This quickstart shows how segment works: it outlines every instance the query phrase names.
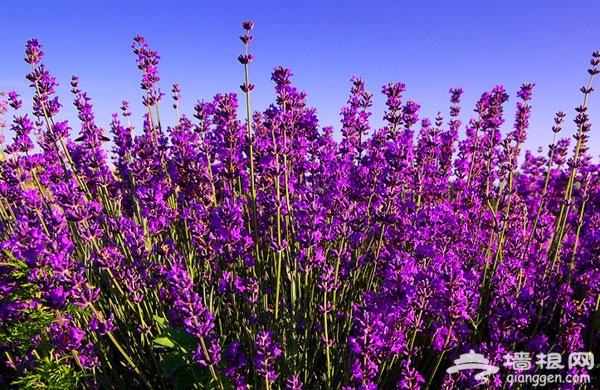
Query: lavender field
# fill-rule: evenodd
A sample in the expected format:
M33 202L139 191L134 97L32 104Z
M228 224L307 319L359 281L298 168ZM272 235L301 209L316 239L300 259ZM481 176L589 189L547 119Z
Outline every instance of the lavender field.
M271 73L277 99L264 112L252 110L252 22L246 20L240 40L240 94L224 93L196 104L192 113L179 112L181 98L200 94L173 84L170 95L160 88L159 56L140 35L131 45L141 74L143 128L133 129L128 101L106 130L96 124L91 99L72 76L72 97L56 95L57 82L44 64L42 45L35 38L26 43L24 70L34 92L32 111L17 92L6 91L0 99L0 151L0 389L400 389L533 388L533 384L511 382L509 375L547 373L550 357L564 357L551 373L588 378L587 383L555 383L547 388L595 389L599 387L600 332L600 170L586 144L593 133L587 106L594 76L600 73L600 51L592 54L588 71L582 63L581 103L572 124L558 111L551 129L535 129L547 133L548 143L540 154L524 150L536 84L524 83L518 92L498 86L481 94L470 121L460 123L462 88L449 90L449 111L429 120L420 116L420 104L408 98L404 83L391 82L380 89L386 101L385 126L374 129L369 123L373 98L361 77L351 79L348 103L341 110L341 138L329 127L320 127L315 110L306 104L306 94L292 85L292 71L278 66ZM472 350L500 369L481 378L475 369L448 372L455 360ZM61 107L72 102L77 109L79 124L61 118ZM531 364L510 370L507 357L523 352ZM592 361L566 364L568 354L590 353ZM161 112L175 109L176 123L161 123ZM563 127L575 130L575 137L562 136Z

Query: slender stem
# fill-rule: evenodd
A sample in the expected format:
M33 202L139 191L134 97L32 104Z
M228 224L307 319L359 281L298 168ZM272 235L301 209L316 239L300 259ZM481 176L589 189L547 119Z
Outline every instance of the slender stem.
M554 132L553 140L548 163L548 167L545 178L544 186L542 192L540 204L537 211L526 246L526 247L522 254L522 261L529 251L529 248L533 239L537 225L543 209L547 194L548 186L552 168L554 157L556 141L557 136L557 132Z
M575 259L577 251L581 229L583 222L584 213L586 205L587 191L588 191L587 184L584 189L583 196L583 201L580 207L579 217L578 219L576 232L573 247L570 266L569 269L569 281L571 280L572 274L575 264ZM586 180L587 182L589 179L589 172Z
M222 390L223 388L223 384L222 384L220 379L216 374L214 367L214 364L210 364L208 367L212 377L218 384L218 388ZM200 343L204 354L207 361L210 361L210 355L207 348L203 337L200 338Z
M141 379L144 383L147 388L152 388L152 386L135 363L133 361L126 351L123 348L116 338L114 337L113 333L109 331L107 334L112 342L126 360L131 367ZM95 313L98 318L102 318L102 314L99 312L90 304L91 309Z
M449 342L452 331L452 326L450 326L448 330L448 332L444 345L442 352L440 354L433 371L431 375L426 384L425 388L428 389L431 384L440 365L440 364L444 357L448 343Z
M324 321L324 331L326 354L326 359L327 365L326 369L327 381L327 388L331 388L332 367L331 362L329 343L328 315L327 306L327 291L323 295L323 299L324 311L323 315Z
M250 171L250 176L251 194L254 229L255 239L259 238L258 237L257 227L256 194L255 184L254 163L253 138L251 122L252 124L250 97L250 91L249 89L245 92L246 102L247 128L249 157ZM246 85L249 85L249 67L247 63L244 66L245 81ZM248 43L245 43L245 55L248 56ZM248 30L246 34L248 37Z
M570 203L572 196L572 192L580 156L579 155L581 148L583 130L584 132L585 121L583 121L579 126L577 141L573 158L573 165L571 169L569 178L563 201L560 210L559 216L556 221L555 231L550 248L549 256L552 260L552 269L554 269L563 240L565 236L565 228L567 223L567 219L572 206ZM588 99L590 94L593 89L591 88L594 78L594 74L591 75L585 94L582 107L587 108Z

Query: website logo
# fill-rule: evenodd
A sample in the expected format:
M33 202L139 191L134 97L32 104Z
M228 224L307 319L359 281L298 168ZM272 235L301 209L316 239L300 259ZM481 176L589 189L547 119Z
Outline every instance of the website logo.
M481 372L477 373L474 377L481 385L487 383L489 375L495 374L499 371L499 367L495 366L489 364L489 360L482 355L476 353L471 349L469 353L460 355L459 359L454 360L455 365L446 370L447 373L452 374L464 370L481 370Z
M594 368L594 355L590 352L571 352L568 356L566 365L561 354L554 352L546 354L542 353L533 356L528 352L510 352L503 355L504 365L510 372L505 379L509 384L532 384L537 387L549 384L556 384L569 383L579 385L591 383L591 379L588 372ZM500 367L489 364L489 360L481 354L475 353L472 349L467 353L460 355L459 359L454 360L455 365L447 369L446 373L453 374L465 370L480 370L472 377L478 381L478 386L488 383L490 376L499 372ZM540 373L541 370L551 371L568 368L571 373L567 374L553 373ZM582 371L570 371L578 368Z

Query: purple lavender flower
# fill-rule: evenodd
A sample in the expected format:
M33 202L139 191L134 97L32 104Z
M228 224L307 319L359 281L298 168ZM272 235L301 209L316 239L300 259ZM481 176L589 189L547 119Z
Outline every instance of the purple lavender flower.
M259 331L256 337L256 355L253 360L254 366L255 364L257 374L263 377L266 382L271 382L277 379L278 375L276 372L275 367L276 360L282 353L278 342L273 342L272 339L273 334L269 329L264 331Z
M299 379L299 374L295 374L290 378L286 381L286 390L300 390L304 387L302 383Z
M420 104L406 97L406 85L392 82L381 88L386 100L383 128L372 128L370 120L373 98L362 79L353 77L347 106L341 109L341 142L336 141L331 127L320 128L315 108L308 107L306 93L293 86L291 70L278 66L272 71L276 100L261 112L247 113L246 123L238 118L238 97L229 92L194 105L193 118L179 113L182 88L172 85L176 124L162 127L157 106L164 96L159 87L158 54L138 35L132 46L141 72L142 103L147 109L139 132L132 127L130 106L126 101L110 123L113 145L112 166L103 147L108 139L96 121L90 99L73 76L71 86L80 126L77 138L71 142L71 125L57 118L61 105L56 96L57 81L43 64L41 45L35 40L27 41L25 61L32 67L26 77L34 89L33 114L22 113L23 103L16 92L2 93L0 115L16 110L9 128L13 141L0 140L6 157L0 161L0 341L0 385L12 386L49 362L62 364L75 378L92 373L89 386L170 387L190 373L223 388L331 388L355 389L440 387L445 389L475 386L475 379L464 373L445 375L443 368L464 351L477 350L497 366L508 352L521 350L540 355L598 349L596 320L600 289L600 180L589 150L592 83L581 88L586 102L575 109L576 141L555 138L547 153L522 152L530 120L533 84L525 82L517 93L514 127L504 135L506 91L499 85L484 93L476 103L475 116L465 124L466 137L459 141L462 88L451 88L449 117L423 118ZM254 24L245 20L241 40L246 48L237 60L246 67L255 59L248 49ZM600 53L592 54L590 76L599 74ZM558 112L551 130L560 133L566 114ZM486 385L498 390L507 379L500 373ZM256 87L246 78L239 88L248 96ZM592 370L573 368L559 372L596 375ZM168 349L169 341L183 349Z
M199 363L205 366L212 366L218 363L221 358L221 349L219 345L219 336L213 331L215 318L203 304L202 298L194 291L194 285L191 280L188 273L180 262L175 262L173 265L166 278L168 285L168 294L169 300L173 306L173 310L171 310L171 321L174 326L180 324L184 326L187 332L202 340L198 346L194 359Z
M242 344L237 341L232 342L227 350L224 354L224 358L226 359L228 364L225 373L228 377L232 379L234 387L238 390L247 389L246 376L249 362L247 359L245 354L242 350Z
M402 370L401 375L402 379L399 380L397 384L398 389L421 389L420 384L425 383L424 378L420 375L418 371L411 367L411 360L404 360L402 363Z

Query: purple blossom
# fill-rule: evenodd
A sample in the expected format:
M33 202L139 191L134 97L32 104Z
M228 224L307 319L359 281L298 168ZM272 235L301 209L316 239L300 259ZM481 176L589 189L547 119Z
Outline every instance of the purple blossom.
M176 123L162 126L157 105L165 95L159 87L158 54L138 35L133 42L146 111L140 129L133 129L130 104L121 102L122 119L115 113L110 124L112 154L104 149L109 139L95 117L91 98L81 89L78 77L70 79L78 125L59 119L58 83L42 62L43 53L37 39L26 42L27 79L34 89L32 113L23 113L23 103L15 91L0 101L0 115L15 110L9 126L10 142L1 141L5 156L0 162L0 384L11 386L50 364L59 364L74 378L89 376L89 386L157 388L179 385L189 375L214 388L322 388L367 389L467 388L477 384L469 372L449 374L444 371L465 351L476 350L498 367L506 354L521 350L540 356L598 349L597 309L600 290L600 181L588 147L591 135L591 84L581 89L586 102L575 109L573 139L558 137L567 115L558 111L549 132L556 136L547 150L522 152L532 113L533 83L524 83L516 94L514 125L504 133L508 93L499 85L480 95L473 117L462 126L462 88L450 88L450 113L423 118L421 104L408 98L405 84L396 81L381 87L385 100L384 126L376 129L370 121L374 98L361 78L352 77L347 105L341 109L341 141L336 140L333 127L320 128L316 110L308 105L307 94L292 84L292 70L279 66L273 69L275 102L240 119L238 96L225 92L195 104L192 116L180 115L181 87L172 85ZM253 22L243 22L245 51L237 59L246 66L255 58L248 52ZM507 373L500 372L485 385L496 390L504 386ZM590 76L597 75L600 53L592 54ZM239 88L247 95L256 88L246 76ZM593 370L579 367L558 372L596 375Z
M256 338L256 355L253 360L254 366L255 364L257 374L263 377L267 382L271 382L277 379L278 375L275 369L275 363L277 358L281 356L282 351L279 347L279 343L272 341L273 333L269 330L264 331L258 331Z

